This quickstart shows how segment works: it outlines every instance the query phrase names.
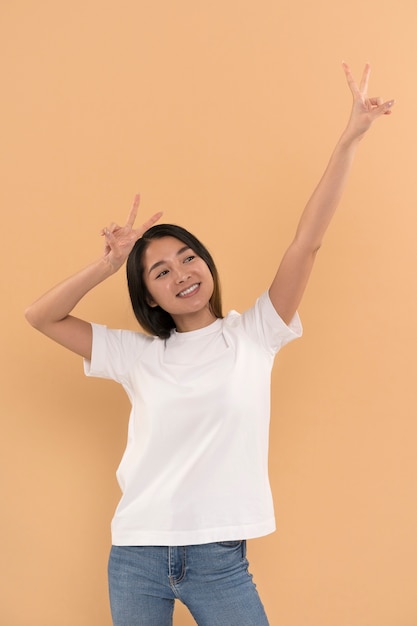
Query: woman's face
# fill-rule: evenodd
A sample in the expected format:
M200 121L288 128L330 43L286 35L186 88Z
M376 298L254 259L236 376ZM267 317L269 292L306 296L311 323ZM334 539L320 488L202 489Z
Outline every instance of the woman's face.
M174 237L168 236L151 240L144 254L144 280L151 298L149 305L154 306L159 306L173 317L178 331L193 330L207 325L216 319L210 310L209 301L213 293L214 284L212 275L205 261L183 242Z

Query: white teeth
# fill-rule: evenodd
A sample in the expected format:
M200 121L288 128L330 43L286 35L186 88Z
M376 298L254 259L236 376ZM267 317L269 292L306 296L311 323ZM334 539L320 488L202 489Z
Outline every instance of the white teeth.
M199 285L197 284L195 284L191 286L178 294L179 297L185 296L191 293L197 289Z

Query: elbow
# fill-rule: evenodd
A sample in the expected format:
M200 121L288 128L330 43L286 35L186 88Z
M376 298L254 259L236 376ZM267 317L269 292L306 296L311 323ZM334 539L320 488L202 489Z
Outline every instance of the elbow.
M322 240L320 239L316 239L318 240L309 241L305 241L304 244L305 249L308 254L314 258L317 254L321 248L322 244Z
M24 312L24 316L26 320L32 327L37 328L38 324L38 321L35 314L34 313L33 308L34 307L30 306L26 308Z
M321 238L317 238L307 237L303 236L302 233L297 233L297 234L293 242L293 244L303 255L315 257L320 249L323 243Z
M26 320L31 326L37 330L41 330L42 328L42 319L40 315L36 313L36 307L33 305L31 305L26 308L24 312L24 316Z

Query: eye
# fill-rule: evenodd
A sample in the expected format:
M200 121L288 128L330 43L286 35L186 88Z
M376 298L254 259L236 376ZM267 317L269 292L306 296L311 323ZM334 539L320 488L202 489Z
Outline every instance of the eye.
M168 273L168 270L163 270L155 276L155 280L156 279L160 278L164 276Z
M184 263L188 263L194 259L195 257L195 255L191 255L187 256L184 260Z

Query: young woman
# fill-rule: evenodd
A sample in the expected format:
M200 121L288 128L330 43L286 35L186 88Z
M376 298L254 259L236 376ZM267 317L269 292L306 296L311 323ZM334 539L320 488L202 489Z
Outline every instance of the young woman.
M269 623L248 569L245 540L273 532L276 527L267 471L270 375L275 354L283 345L302 334L297 310L325 232L340 199L358 144L375 119L391 112L392 102L366 96L370 69L367 64L358 87L347 65L342 65L353 97L352 112L323 176L301 216L295 237L284 256L269 290L258 297L253 307L240 315L233 311L223 318L217 270L207 249L189 232L174 225L155 225L162 213L157 213L139 228L134 228L139 200L137 196L125 225L104 228L105 247L103 256L41 297L25 311L31 325L84 358L86 374L114 379L123 385L132 403L127 447L117 474L123 494L112 523L112 547L109 564L111 609L115 626L167 626L171 624L175 598L184 601L200 626L264 626ZM70 313L85 294L119 269L126 261L129 290L136 318L147 333L108 329L80 319Z

